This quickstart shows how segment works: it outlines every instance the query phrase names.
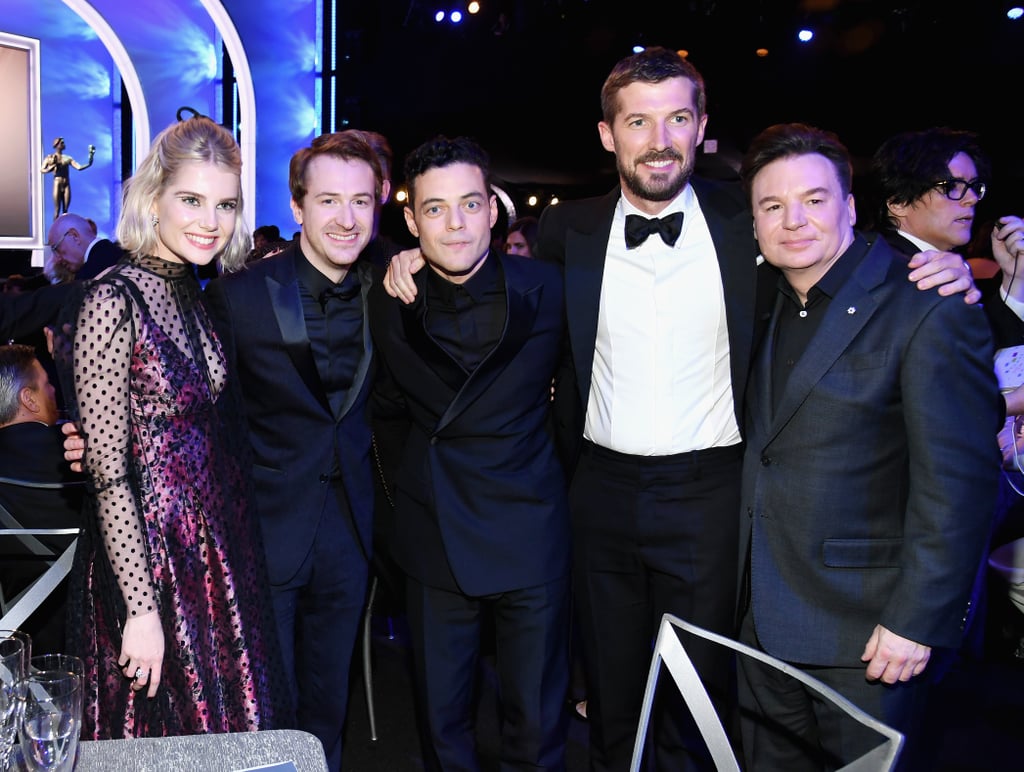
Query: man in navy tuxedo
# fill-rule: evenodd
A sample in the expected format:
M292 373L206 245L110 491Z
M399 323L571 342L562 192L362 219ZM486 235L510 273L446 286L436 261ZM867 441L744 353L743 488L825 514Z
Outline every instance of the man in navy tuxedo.
M315 734L323 744L331 771L340 769L351 657L365 600L368 562L372 552L373 490L367 401L373 376L366 298L371 282L371 265L355 262L373 234L375 212L382 195L382 173L376 154L364 140L348 132L322 135L292 157L290 171L291 207L301 229L300 238L279 254L248 265L243 271L211 281L205 294L230 360L230 372L241 391L254 458L253 477L281 645L297 699L299 727Z
M394 556L407 577L406 600L422 719L426 723L424 756L430 770L479 770L474 738L474 685L485 618L493 619L502 714L501 769L565 770L568 621L569 528L564 477L548 432L551 380L559 360L563 335L563 294L558 266L490 252L490 233L497 216L496 199L490 189L487 155L468 139L437 138L412 151L404 166L410 199L404 215L429 268L416 275L419 301L406 307L375 283L370 295L371 327L381 370L376 401L380 414L405 413L411 422L395 478Z

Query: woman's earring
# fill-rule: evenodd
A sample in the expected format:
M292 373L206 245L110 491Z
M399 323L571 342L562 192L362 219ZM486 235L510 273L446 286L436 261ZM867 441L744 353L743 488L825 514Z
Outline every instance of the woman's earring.
M158 225L159 221L158 217L154 214L152 215L151 216L151 221L152 225L154 228Z

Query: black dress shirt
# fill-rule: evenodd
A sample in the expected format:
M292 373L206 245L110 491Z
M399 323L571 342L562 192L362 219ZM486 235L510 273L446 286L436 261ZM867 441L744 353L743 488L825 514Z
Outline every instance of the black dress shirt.
M429 269L426 298L427 305L426 328L441 347L470 374L501 339L507 313L504 276L498 260L489 255L477 271L464 284L455 284L440 276L436 271Z
M801 357L820 326L822 320L835 296L867 253L870 244L857 238L808 292L806 305L802 302L783 274L779 279L779 290L786 299L781 308L776 329L772 362L772 402L773 412L777 409L792 370Z
M339 414L364 352L363 333L363 307L357 270L349 270L342 282L336 285L311 265L299 252L296 256L296 271L299 281L304 317L314 359L335 416Z

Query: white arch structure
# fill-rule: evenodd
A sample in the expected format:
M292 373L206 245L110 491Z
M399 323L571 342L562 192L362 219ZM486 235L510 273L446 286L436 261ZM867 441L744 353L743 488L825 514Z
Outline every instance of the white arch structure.
M256 127L254 87L248 60L236 28L220 0L199 0L202 6L210 16L222 39L232 63L238 90L240 124L242 128L240 147L243 163L241 180L242 196L248 204L245 209L245 218L251 231L255 220L255 133ZM125 47L106 21L87 0L62 0L66 5L83 19L96 33L110 54L119 71L132 108L136 159L144 157L149 150L151 137L149 114L140 78Z

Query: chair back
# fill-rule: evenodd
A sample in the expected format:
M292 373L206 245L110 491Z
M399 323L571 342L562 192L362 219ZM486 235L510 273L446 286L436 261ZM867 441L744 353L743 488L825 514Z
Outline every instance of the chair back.
M743 656L752 657L785 673L821 695L851 718L878 732L881 744L842 767L838 772L888 772L895 764L904 740L902 733L886 725L863 711L833 689L790 664L733 640L688 623L670 614L665 614L662 619L651 663L632 759L631 772L638 772L649 728L653 703L663 666L667 669L690 711L718 772L740 772L740 767L724 727L700 678L678 635L679 630L724 646Z
M48 563L48 568L27 587L13 597L7 598L1 585L0 592L0 629L19 629L32 614L60 584L70 571L77 543L77 537L59 554L39 540L37 536L77 536L81 530L77 528L25 528L6 507L0 504L0 538L16 538L34 556ZM80 486L82 483L43 483L0 477L0 483L34 488L59 489L70 486Z

